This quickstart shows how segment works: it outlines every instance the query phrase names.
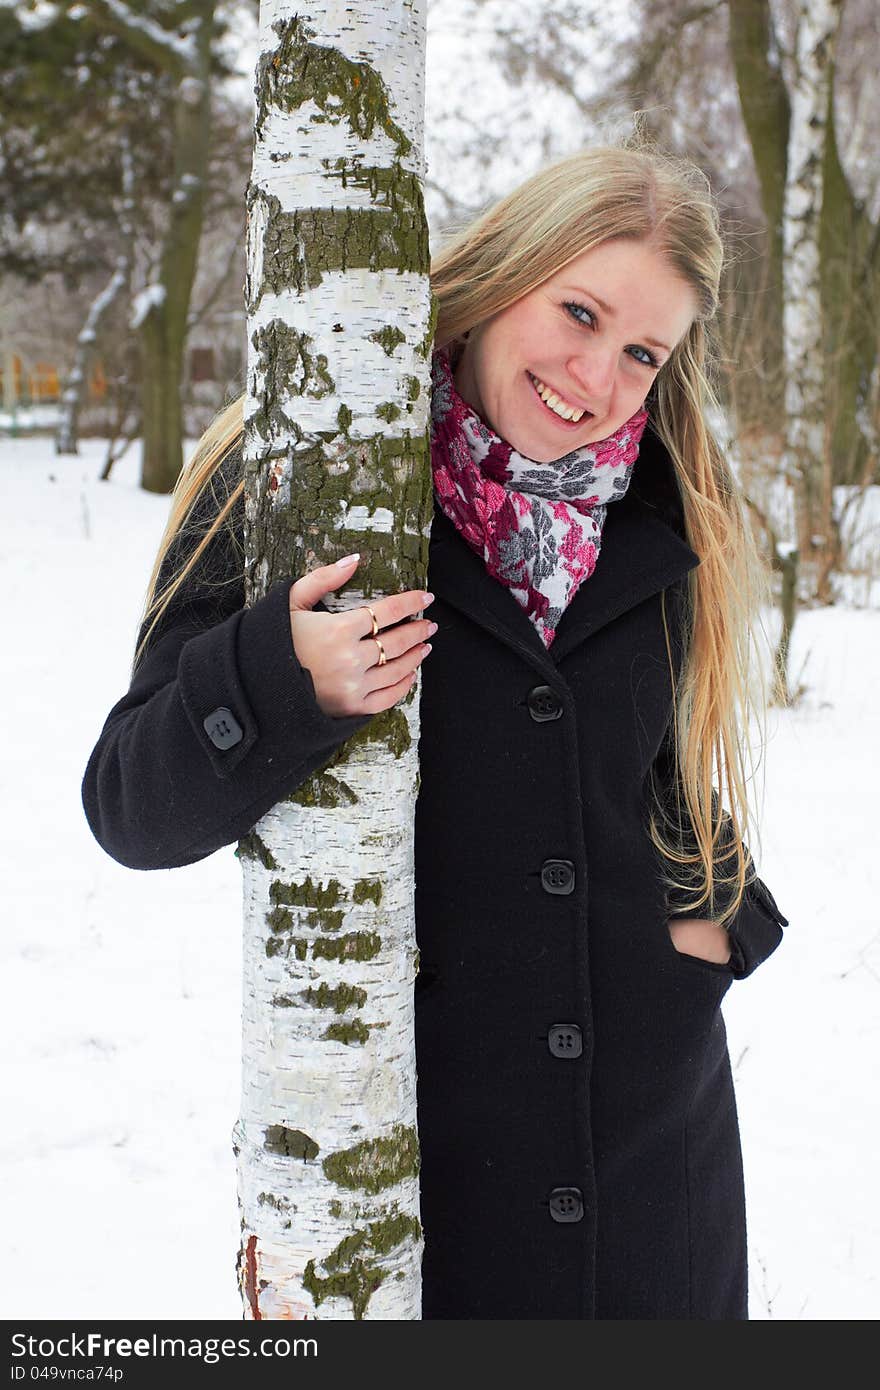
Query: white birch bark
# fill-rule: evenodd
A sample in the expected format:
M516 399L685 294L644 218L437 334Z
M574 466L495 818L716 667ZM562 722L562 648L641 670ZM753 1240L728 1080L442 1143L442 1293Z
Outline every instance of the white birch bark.
M788 476L801 478L804 514L801 520L803 555L808 555L828 540L821 520L823 477L831 472L827 452L820 239L823 193L823 176L829 95L843 0L800 0L796 46L796 73L792 97L784 228L784 335L786 358L786 444Z
M424 583L431 500L428 446L430 295L422 197L424 0L265 1L261 4L255 148L248 202L248 373L245 409L246 598L253 603L282 574L299 574L358 549L362 556L354 587L324 600L334 610ZM413 822L418 783L418 686L397 706L372 720L332 764L268 813L240 845L244 900L243 1066L241 1111L235 1132L242 1235L239 1274L245 1318L418 1319L422 1230L419 1221L413 996L417 959L414 924Z

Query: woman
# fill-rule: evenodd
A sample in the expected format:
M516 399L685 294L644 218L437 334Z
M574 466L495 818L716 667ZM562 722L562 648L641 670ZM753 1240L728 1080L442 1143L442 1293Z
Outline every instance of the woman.
M785 922L745 849L747 722L755 700L750 629L766 587L732 476L708 427L707 328L716 309L723 250L707 182L695 167L642 148L593 148L541 171L452 241L431 265L439 315L433 360L432 459L435 504L428 573L434 623L420 617L430 596L410 591L333 614L320 599L356 576L357 556L281 582L244 610L240 400L220 414L179 482L150 586L130 690L110 713L84 775L83 804L95 837L120 862L142 870L188 864L241 837L278 800L280 783L296 787L369 719L405 696L422 664L420 782L415 828L416 920L421 959L416 995L424 1318L747 1319L746 1232L740 1139L720 1000L734 979L743 979L778 946Z

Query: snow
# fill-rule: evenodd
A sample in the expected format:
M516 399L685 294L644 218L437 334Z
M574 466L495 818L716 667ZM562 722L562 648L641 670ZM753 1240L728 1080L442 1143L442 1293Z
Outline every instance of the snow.
M194 63L197 57L197 47L193 27L183 36L167 29L147 15L139 13L123 0L103 0L103 4L118 24L135 33L140 33L152 43L159 52L164 51L174 56L183 63Z
M106 484L98 481L105 443L86 439L78 457L55 457L51 438L0 439L0 471L8 519L2 555L7 666L17 677L5 682L6 871L2 1064L7 1119L0 1148L6 1214L2 1298L6 1318L238 1318L240 1309L234 1271L238 1232L231 1133L238 1111L240 1027L240 873L232 846L190 868L151 873L129 872L107 857L92 839L79 802L82 772L110 706L125 692L144 588L169 501L138 490L138 447L129 450ZM795 626L792 667L809 685L799 709L771 715L760 870L791 923L782 946L752 977L732 983L723 1005L736 1081L747 1177L752 1319L872 1319L880 1307L880 1226L874 1169L880 1119L874 1075L880 1040L880 934L874 906L880 895L872 775L879 747L880 612L849 607L805 612Z
M153 308L160 308L166 299L166 287L160 283L152 283L135 295L132 301L129 322L129 327L133 330L137 330L141 325Z

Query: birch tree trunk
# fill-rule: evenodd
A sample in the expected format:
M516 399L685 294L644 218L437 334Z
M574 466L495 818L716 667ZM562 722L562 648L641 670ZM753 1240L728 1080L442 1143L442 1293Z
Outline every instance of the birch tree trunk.
M247 602L258 600L271 584L359 550L358 588L326 596L329 609L357 607L370 598L424 585L432 504L429 452L430 349L433 332L427 228L422 205L425 24L424 0L265 1L261 4L254 161L248 196L248 374L245 410L245 529ZM321 770L270 811L240 845L244 902L243 1069L241 1112L234 1134L242 1232L238 1274L246 1319L418 1319L422 1230L419 1220L413 993L417 961L414 924L413 824L418 782L418 682L398 706L377 715Z
M826 143L835 47L844 0L800 0L796 52L796 75L792 106L785 211L784 303L784 332L786 355L786 439L789 470L801 480L800 549L804 559L820 554L833 540L829 533L832 473L827 415L820 237L823 207Z

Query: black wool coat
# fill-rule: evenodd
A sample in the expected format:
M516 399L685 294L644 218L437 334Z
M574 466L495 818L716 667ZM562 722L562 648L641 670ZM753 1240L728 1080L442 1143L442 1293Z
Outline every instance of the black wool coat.
M421 960L415 996L425 1319L747 1319L746 1228L741 1147L721 1002L732 981L745 979L778 945L786 922L761 879L753 881L731 928L731 961L723 966L678 953L667 930L671 908L647 826L649 779L668 779L672 686L660 608L664 593L676 667L683 657L676 620L697 556L684 540L681 506L668 453L648 428L626 496L608 507L599 564L566 610L549 651L510 592L495 581L439 508L434 508L428 576L438 630L422 670L419 792L415 825L416 927ZM92 832L109 855L135 869L189 864L238 839L370 718L325 716L292 646L288 613L289 576L245 610L241 550L224 539L216 542L160 627L125 696L111 709L86 768L81 795ZM231 483L242 463L234 455L218 476ZM188 542L182 537L165 564L175 566Z

